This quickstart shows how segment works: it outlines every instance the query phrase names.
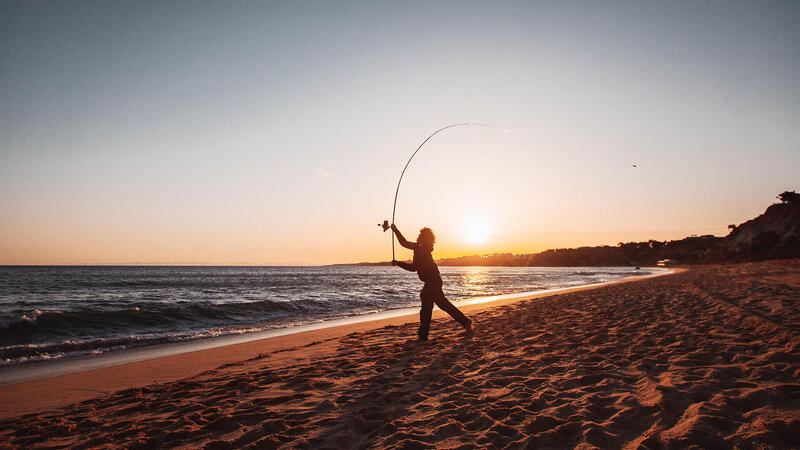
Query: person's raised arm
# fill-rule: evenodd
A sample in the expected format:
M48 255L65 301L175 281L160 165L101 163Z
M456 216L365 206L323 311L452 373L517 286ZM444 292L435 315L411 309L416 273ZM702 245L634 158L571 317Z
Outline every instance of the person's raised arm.
M415 250L417 249L417 243L406 240L399 230L396 226L392 223L391 228L397 237L400 245L408 249ZM411 268L406 270L412 270Z

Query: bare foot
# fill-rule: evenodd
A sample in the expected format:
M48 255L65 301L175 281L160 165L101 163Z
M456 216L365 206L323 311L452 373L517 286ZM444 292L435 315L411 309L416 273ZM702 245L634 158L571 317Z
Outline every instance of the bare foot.
M476 333L472 322L470 321L468 325L465 328L465 333L469 335Z

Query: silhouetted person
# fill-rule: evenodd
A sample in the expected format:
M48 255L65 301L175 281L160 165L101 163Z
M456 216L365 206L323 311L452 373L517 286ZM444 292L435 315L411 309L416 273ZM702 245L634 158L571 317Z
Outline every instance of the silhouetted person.
M393 223L390 227L396 235L401 246L414 251L413 262L410 264L393 259L392 264L413 272L417 272L419 279L425 283L420 294L421 301L420 324L418 332L419 340L427 340L429 331L433 305L435 304L463 326L468 333L473 333L472 321L466 317L460 310L447 300L442 290L442 280L437 266L433 259L432 254L435 237L431 229L426 227L421 229L416 242L407 241Z

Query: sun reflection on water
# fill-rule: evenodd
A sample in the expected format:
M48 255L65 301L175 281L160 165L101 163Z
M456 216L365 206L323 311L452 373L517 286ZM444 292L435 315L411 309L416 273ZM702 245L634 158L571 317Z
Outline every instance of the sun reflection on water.
M461 289L467 294L471 294L484 293L487 286L492 284L493 278L486 268L482 267L466 267L461 275Z

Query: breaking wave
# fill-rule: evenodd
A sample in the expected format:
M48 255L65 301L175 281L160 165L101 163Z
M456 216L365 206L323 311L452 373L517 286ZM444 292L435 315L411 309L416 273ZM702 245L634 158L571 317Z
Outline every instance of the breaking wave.
M279 328L417 305L420 284L414 276L390 267L1 267L0 272L0 365L4 365L98 353L134 347ZM657 269L634 270L626 268L441 267L446 295L453 300L471 297L505 294L588 284L651 273Z

